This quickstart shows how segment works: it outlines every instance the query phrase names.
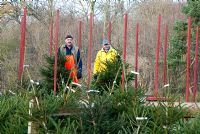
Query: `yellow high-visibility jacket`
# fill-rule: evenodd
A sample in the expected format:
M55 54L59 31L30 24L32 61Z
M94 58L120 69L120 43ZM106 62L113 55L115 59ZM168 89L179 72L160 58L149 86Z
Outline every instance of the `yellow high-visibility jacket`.
M107 53L106 51L102 49L99 51L98 52L95 60L93 74L99 73L103 70L106 69L105 64L106 61L111 61L116 59L117 55L117 51L113 48L111 47L108 51Z

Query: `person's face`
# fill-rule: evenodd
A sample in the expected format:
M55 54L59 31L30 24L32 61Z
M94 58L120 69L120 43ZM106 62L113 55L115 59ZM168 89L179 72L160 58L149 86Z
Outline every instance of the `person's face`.
M73 40L72 38L67 38L66 37L65 42L68 47L71 47Z
M110 46L109 44L105 44L104 46L103 44L103 49L105 50L109 50Z

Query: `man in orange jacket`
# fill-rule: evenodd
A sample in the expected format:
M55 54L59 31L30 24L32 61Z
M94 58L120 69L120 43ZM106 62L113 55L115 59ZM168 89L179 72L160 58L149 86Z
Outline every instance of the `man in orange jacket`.
M67 70L71 71L70 76L73 82L78 83L78 78L79 80L82 76L82 63L80 51L78 47L73 44L73 37L71 35L67 35L65 38L65 44L60 47L59 50L59 55L65 56L66 60L65 65L64 65Z

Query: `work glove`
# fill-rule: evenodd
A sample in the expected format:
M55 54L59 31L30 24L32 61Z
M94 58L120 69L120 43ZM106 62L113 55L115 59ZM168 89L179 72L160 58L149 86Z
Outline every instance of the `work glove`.
M80 69L77 74L77 78L80 79L82 78L82 71Z
M96 82L98 75L96 74L94 74L93 77Z

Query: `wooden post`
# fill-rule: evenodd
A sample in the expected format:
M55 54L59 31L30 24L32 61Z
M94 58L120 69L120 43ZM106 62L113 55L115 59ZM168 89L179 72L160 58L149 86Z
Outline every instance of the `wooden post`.
M191 17L188 17L188 28L187 43L187 59L186 74L186 102L189 102L189 94L190 80L190 48L191 44L190 40L191 36Z
M49 54L50 52L50 56L52 56L52 52L53 42L53 18L52 18L50 26L50 47L49 52L50 50Z
M55 50L55 54L54 69L54 95L56 95L57 83L57 67L58 53L58 40L59 26L59 15L60 11L58 10L57 9L56 18L56 33L55 37L56 41Z
M167 60L166 56L167 58L167 53L168 39L168 25L166 25L165 28L164 41L164 69L163 67L164 71L163 69L163 75L164 79L163 80L165 86L167 83Z
M23 69L24 63L25 49L25 42L26 28L26 16L27 10L26 12L26 7L24 7L24 16L22 17L21 26L21 31L20 46L20 58L19 65L18 76L18 80L22 81L20 80L22 80Z
M124 66L122 72L122 89L124 92L125 80L125 68L126 58L126 54L127 40L127 24L128 14L126 13L124 17L124 40L123 55L123 62Z
M92 36L93 32L92 33L93 23L93 13L90 13L90 32L89 36L90 34L89 38L88 53L88 77L87 86L88 90L90 87L91 73L91 64L92 50L92 40L93 40Z
M159 72L159 57L160 43L160 28L161 24L160 26L161 22L161 15L159 15L158 18L158 27L157 36L157 40L156 55L156 61L155 70L156 68L155 73L155 85L154 92L154 96L157 97L158 93L158 88L159 82L158 84Z
M110 45L111 43L111 38L112 26L111 22L109 22L108 29L108 38Z
M198 46L199 42L199 28L197 25L196 32L196 43L195 52L195 56L194 71L194 81L193 85L194 83L193 92L193 101L194 103L196 99L196 95L197 83L197 73L198 59L198 54L199 44Z
M138 39L139 29L139 25L137 22L136 29L136 41L135 54L135 72L138 72ZM137 76L136 74L135 83L135 88L139 87L138 86L138 83Z
M82 21L80 19L79 23L78 32L78 46L80 50L81 48L81 46L82 42L81 44L82 38Z

